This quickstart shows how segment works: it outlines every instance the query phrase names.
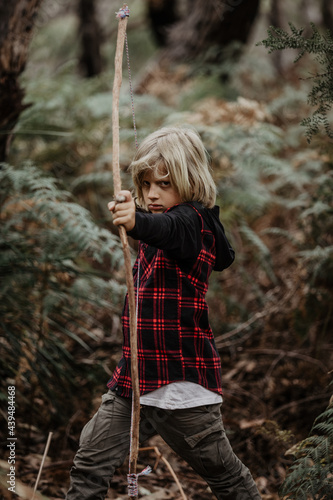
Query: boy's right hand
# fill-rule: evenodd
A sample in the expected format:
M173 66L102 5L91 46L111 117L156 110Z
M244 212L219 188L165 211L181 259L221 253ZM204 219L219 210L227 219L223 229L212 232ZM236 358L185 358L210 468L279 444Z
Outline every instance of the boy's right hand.
M132 230L135 225L135 216L136 208L134 200L130 192L131 191L123 190L118 193L115 201L108 202L108 208L113 216L113 223L117 226L121 225L124 226L127 232ZM123 199L125 201L119 201Z

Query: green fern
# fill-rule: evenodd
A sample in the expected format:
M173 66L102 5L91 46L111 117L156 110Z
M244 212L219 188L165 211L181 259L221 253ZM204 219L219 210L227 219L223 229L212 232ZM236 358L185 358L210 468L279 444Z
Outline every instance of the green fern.
M273 284L277 284L277 279L273 269L271 258L271 252L258 235L247 225L243 225L241 228L241 232L253 246L257 251L255 252L256 258L259 264L266 272Z
M315 421L309 436L290 451L295 457L295 462L290 468L287 476L282 486L281 494L287 499L307 500L310 498L320 500L330 500L333 496L333 405L331 404Z
M298 54L294 62L298 62L305 54L313 54L315 58L322 68L316 75L309 77L313 80L314 84L308 95L308 103L312 106L317 108L311 116L303 119L301 125L306 126L306 135L309 143L315 134L318 134L323 127L328 137L333 138L333 131L329 119L329 114L333 105L333 40L332 35L328 30L325 34L321 34L315 25L311 22L312 34L309 38L303 37L304 29L298 29L291 23L289 23L291 34L280 28L270 27L268 31L268 38L259 43L269 49L269 53L277 50L294 49L298 50Z
M2 276L0 294L0 327L4 334L1 373L2 385L9 379L16 379L19 394L26 394L38 387L39 395L43 395L52 406L60 407L59 415L65 415L63 395L68 392L82 369L73 359L72 352L75 345L91 353L91 344L99 339L91 332L96 328L104 330L98 319L101 315L115 316L119 314L124 294L124 286L112 277L112 273L123 265L123 257L119 239L105 229L97 226L86 209L72 201L68 192L59 189L56 179L44 176L32 163L28 163L17 169L3 164L0 173L0 189L1 221L0 244L1 249L0 266Z
M323 278L332 280L333 270L333 245L325 247L318 246L312 249L299 252L299 254L304 260L308 264L310 271L311 282L315 283L318 278Z

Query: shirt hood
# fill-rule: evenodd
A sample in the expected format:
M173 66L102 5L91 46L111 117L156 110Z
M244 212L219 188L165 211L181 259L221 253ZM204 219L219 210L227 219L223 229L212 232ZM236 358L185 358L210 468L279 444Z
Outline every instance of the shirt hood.
M235 258L235 253L228 240L225 234L224 228L221 222L219 217L220 209L218 206L215 206L211 209L204 208L200 203L194 202L193 204L200 213L207 224L213 233L215 237L216 251L216 261L214 267L214 271L221 271L225 269L230 266L233 262Z

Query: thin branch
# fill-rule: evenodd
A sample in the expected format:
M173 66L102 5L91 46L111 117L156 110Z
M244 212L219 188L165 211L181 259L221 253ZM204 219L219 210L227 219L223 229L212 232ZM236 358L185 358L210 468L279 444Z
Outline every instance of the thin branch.
M291 351L286 351L278 349L271 349L257 348L259 349L253 348L248 348L247 352L257 354L273 355L277 355L281 359L285 356L295 358L297 358L306 362L314 364L320 368L324 373L327 373L328 369L321 361L306 355L297 352Z
M219 349L230 343L224 341L228 339L247 329L250 325L270 314L275 312L279 309L275 306L265 311L259 312L255 314L245 322L240 325L232 330L215 338L215 343L217 348ZM243 340L245 339L240 339Z
M276 415L289 409L297 406L309 403L313 401L319 400L322 399L327 399L329 398L329 394L322 394L320 395L315 396L311 396L295 401L293 401L287 404L283 405L276 409L271 413L271 417L275 417Z
M140 451L147 451L152 450L156 453L157 459L154 466L154 470L155 470L160 459L164 462L175 481L180 491L182 500L187 500L187 498L181 485L176 474L173 469L171 465L168 461L162 454L159 450L158 447L143 447L145 448L140 448Z
M34 500L38 485L41 475L43 468L47 455L51 441L53 434L54 433L50 432L49 433L47 441L44 452L38 474L34 488L33 493L31 500Z

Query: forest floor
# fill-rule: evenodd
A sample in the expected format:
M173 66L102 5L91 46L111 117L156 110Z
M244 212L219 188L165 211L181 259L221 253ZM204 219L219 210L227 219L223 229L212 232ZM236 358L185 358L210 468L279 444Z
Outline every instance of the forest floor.
M284 349L276 349L274 339L271 346L266 340L265 349L258 348L258 339L253 338L238 352L224 352L222 356L224 395L222 410L226 430L235 452L250 469L264 500L279 500L279 488L285 477L287 467L292 464L292 457L285 452L308 435L315 417L325 409L329 402L328 378L325 366L315 360L306 349L297 349L288 342L288 338L280 339ZM169 499L208 500L214 497L204 481L157 436L142 444L146 447L157 447L158 453L153 449L139 452L138 472L148 465L154 468L152 473L139 479L139 498L164 500ZM78 442L80 432L89 415L97 409L100 397L96 397L92 409L89 394L83 393L80 410L76 410L67 425L56 429L38 486L38 491L51 500L63 500L69 484L69 472ZM22 498L31 498L31 492L36 480L45 446L45 434L33 428L27 453L18 450L17 465L18 476L22 482ZM122 468L117 470L108 493L107 499L127 499L127 487L126 476L128 469L126 461ZM185 492L183 496L170 470L169 465ZM3 499L14 498L3 488ZM100 348L107 354L106 346L101 343ZM37 494L34 499L45 498Z

